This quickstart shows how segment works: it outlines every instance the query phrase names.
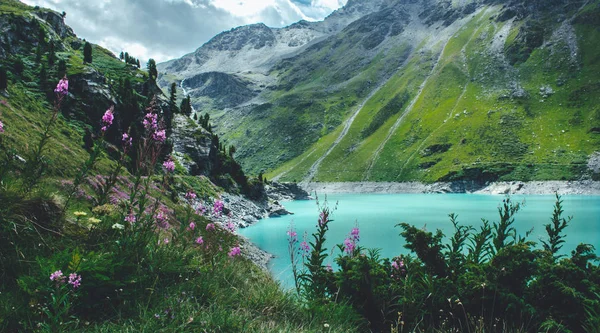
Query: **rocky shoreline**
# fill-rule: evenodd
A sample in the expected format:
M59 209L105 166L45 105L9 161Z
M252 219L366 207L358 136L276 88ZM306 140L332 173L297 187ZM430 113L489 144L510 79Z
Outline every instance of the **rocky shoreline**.
M449 182L444 182L428 184L417 182L407 182L403 183L393 182L343 182L321 183L303 183L299 186L306 191L313 194L352 193L359 194L364 193L393 194L448 193L468 193L491 194L518 194L545 195L557 193L564 195L600 195L600 181L584 180L579 181L545 181L523 182L519 181L505 182L481 183L471 181Z

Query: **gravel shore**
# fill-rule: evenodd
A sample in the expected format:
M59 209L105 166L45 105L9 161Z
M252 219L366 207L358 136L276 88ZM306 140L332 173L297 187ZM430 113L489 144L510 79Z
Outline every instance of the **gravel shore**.
M584 181L546 181L524 182L517 181L509 182L498 182L482 184L474 182L455 182L427 184L416 182L407 182L403 183L393 182L350 182L316 183L304 183L300 185L303 189L312 194L352 193L380 193L384 194L401 193L470 193L493 194L531 194L536 195L553 194L557 192L562 195L600 195L600 181L582 180Z

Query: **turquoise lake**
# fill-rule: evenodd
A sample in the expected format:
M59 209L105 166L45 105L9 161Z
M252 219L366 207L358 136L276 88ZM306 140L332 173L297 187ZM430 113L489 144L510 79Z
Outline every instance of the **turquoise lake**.
M447 237L454 232L448 217L449 212L457 214L459 222L464 225L480 226L482 217L492 222L499 221L497 209L504 197L500 195L470 194L335 194L326 197L330 207L337 205L337 209L333 212L326 244L329 251L335 249L326 263L334 264L333 258L340 254L335 244L341 244L357 222L360 229L360 245L369 248L379 248L383 257L392 257L409 252L403 246L405 241L399 234L401 230L396 224L404 222L433 231L440 228ZM315 229L319 212L315 200L283 202L284 206L295 215L264 219L247 228L238 230L240 234L248 238L262 249L277 256L270 262L269 267L274 277L286 287L293 286L286 231L292 221L300 239L306 230L309 236ZM564 217L572 215L573 219L565 231L567 237L562 249L562 253L569 254L580 243L593 244L600 253L600 196L563 196ZM527 239L536 241L541 248L540 239L547 239L544 225L549 223L555 202L554 195L516 195L510 197L513 201L526 203L515 217L515 226L517 233L524 236L527 231L534 229ZM320 197L321 204L325 197Z

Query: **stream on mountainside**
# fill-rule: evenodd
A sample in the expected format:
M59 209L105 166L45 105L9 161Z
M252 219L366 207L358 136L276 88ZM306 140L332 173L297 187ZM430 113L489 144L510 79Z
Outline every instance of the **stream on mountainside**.
M333 258L338 256L340 252L335 245L342 243L357 222L360 229L360 246L381 249L382 257L392 257L409 252L403 246L405 241L399 234L401 230L396 224L406 222L430 231L441 229L447 237L452 235L453 227L448 218L449 213L458 214L458 221L463 225L472 225L478 229L483 217L491 222L498 221L498 207L505 196L482 194L336 194L327 196L330 208L338 202L337 210L333 212L326 244L329 252L334 249L333 254L325 262L335 266ZM315 200L283 202L284 206L295 215L264 219L252 226L238 230L240 234L248 238L262 249L275 255L269 265L272 275L286 287L293 286L286 231L293 220L300 242L305 231L310 235L315 229L319 213ZM580 243L592 244L600 251L600 196L563 196L563 217L572 216L572 220L565 230L567 236L560 253L569 254ZM525 233L533 229L528 239L537 242L537 248L541 247L540 239L548 239L544 225L550 223L556 196L550 195L515 195L510 198L516 202L526 202L515 217L515 227L519 235L525 236ZM320 198L321 204L324 198Z

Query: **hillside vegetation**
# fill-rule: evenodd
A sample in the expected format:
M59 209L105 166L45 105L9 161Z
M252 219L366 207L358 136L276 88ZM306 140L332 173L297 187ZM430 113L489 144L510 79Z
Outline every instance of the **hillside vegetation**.
M181 80L191 88L192 100L197 111L210 113L220 136L238 147L237 156L246 168L254 172L269 170L267 177L290 181L436 181L473 180L482 182L501 180L568 180L599 177L586 167L590 155L598 150L600 121L598 108L597 79L599 50L596 44L600 9L598 1L461 1L424 0L416 1L352 1L322 22L312 23L303 22L274 31L268 39L246 39L235 52L215 50L215 43L242 38L240 29L225 32L181 60L163 65L166 78ZM228 80L213 80L212 84L222 85L223 96L212 95L188 82L188 77L216 69L246 83L243 88L227 84ZM250 54L266 56L284 52L271 66L240 61ZM296 36L314 36L299 47L285 51L280 46ZM355 19L321 37L322 27L351 15ZM266 29L249 26L243 35L266 36ZM237 102L233 97L223 106L223 98L254 92ZM216 62L223 65L217 69L211 65Z

